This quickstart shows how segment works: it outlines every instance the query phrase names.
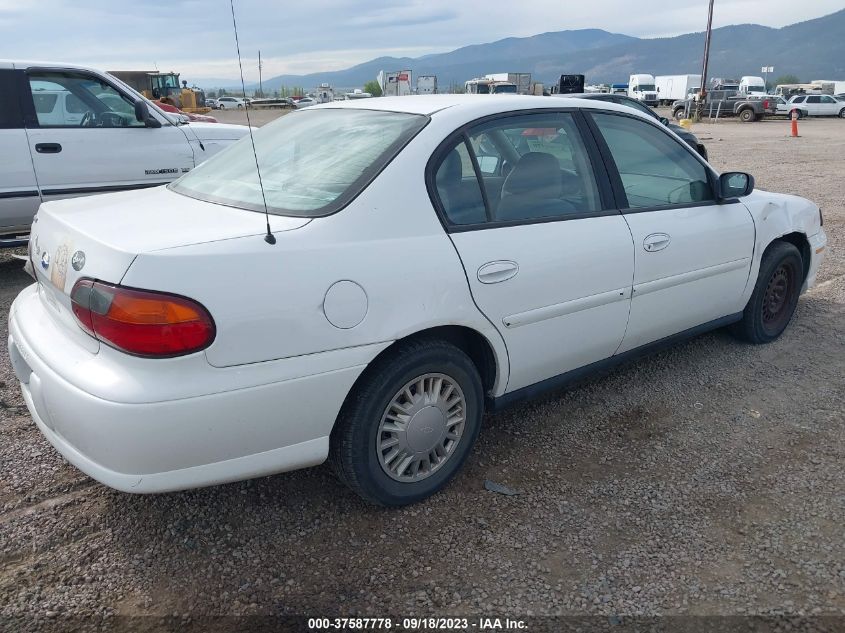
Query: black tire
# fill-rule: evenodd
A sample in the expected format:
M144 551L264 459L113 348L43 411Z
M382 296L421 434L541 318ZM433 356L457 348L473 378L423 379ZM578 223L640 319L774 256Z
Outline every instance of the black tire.
M684 108L676 108L673 112L673 117L677 120L681 120L684 118L685 110Z
M845 108L844 107L841 111L840 109L839 116L841 118L845 118Z
M745 108L739 112L739 117L742 122L752 122L756 120L756 115L751 108Z
M793 111L796 112L797 112L797 119L799 119L799 120L803 118L803 112L799 109L797 109ZM790 112L790 119L792 115L792 112Z
M744 311L742 320L733 327L733 333L743 340L756 344L768 343L777 339L787 327L795 311L803 281L803 261L798 249L788 242L775 241L764 253L754 290Z
M438 339L421 339L403 344L368 368L344 403L331 435L329 460L338 477L350 488L367 501L381 506L402 506L420 501L442 489L459 471L474 445L480 429L484 403L482 382L475 364L463 351L451 344ZM458 385L464 396L464 427L453 450L443 464L424 479L410 482L398 481L388 474L382 465L376 447L381 421L393 399L406 385L418 377L431 373L443 374Z

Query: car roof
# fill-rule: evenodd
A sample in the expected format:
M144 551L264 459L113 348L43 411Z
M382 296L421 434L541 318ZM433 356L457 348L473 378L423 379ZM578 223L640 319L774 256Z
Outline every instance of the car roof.
M451 113L459 112L469 118L480 117L500 112L546 108L603 109L616 109L622 112L632 112L631 108L607 102L591 103L591 100L566 96L557 97L507 94L501 95L491 95L444 94L440 95L420 95L396 97L375 97L367 99L336 101L314 106L309 109L353 109L378 110L414 114L431 115L447 110Z

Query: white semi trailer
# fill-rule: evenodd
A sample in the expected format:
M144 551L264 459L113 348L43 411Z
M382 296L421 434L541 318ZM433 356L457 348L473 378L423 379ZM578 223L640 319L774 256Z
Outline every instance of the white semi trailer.
M432 94L437 94L438 90L437 85L437 77L434 75L419 75L417 81L417 95Z
M654 83L656 88L658 101L660 105L670 105L677 100L682 100L686 98L690 89L700 87L701 83L701 78L700 74L686 74L681 75L655 76Z
M404 70L390 72L380 71L377 77L377 81L381 88L383 96L406 96L412 94L412 87L411 82L412 74L412 70Z

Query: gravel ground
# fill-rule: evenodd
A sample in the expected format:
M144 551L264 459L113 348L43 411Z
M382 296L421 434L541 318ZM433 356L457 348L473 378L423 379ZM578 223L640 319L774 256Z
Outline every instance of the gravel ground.
M750 170L762 188L808 196L822 205L830 244L818 287L803 297L792 325L778 342L758 348L737 343L722 331L710 334L567 391L486 418L478 445L460 477L442 493L418 505L395 511L366 506L338 483L325 467L190 492L152 496L125 495L96 484L63 461L31 424L3 347L0 364L0 630L10 616L78 624L78 616L165 615L185 616L262 614L355 615L590 615L616 616L789 614L839 616L833 627L845 627L845 497L843 411L845 388L845 264L843 187L845 120L801 121L801 139L788 139L788 122L697 124L716 168ZM28 280L16 260L0 259L0 329L5 330L9 303ZM502 496L483 489L486 478L520 491L519 496ZM164 625L146 619L149 631Z

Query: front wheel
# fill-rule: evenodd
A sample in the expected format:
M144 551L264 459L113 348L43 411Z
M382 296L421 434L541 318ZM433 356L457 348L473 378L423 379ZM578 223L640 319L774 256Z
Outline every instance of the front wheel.
M678 108L673 112L673 116L676 120L680 120L679 121L683 119L685 114L685 109L683 108Z
M365 500L383 506L401 506L419 501L442 489L454 476L464 463L479 433L483 408L483 390L479 373L471 359L460 349L444 341L428 339L403 344L369 368L356 385L344 404L331 436L329 460L340 479Z
M845 109L844 107L841 111L840 109L839 116L840 118L844 118L845 120Z
M734 332L739 338L755 344L768 343L778 338L787 327L795 311L803 280L803 262L797 247L786 242L774 242L763 255L755 288L743 313L742 320L734 326Z

